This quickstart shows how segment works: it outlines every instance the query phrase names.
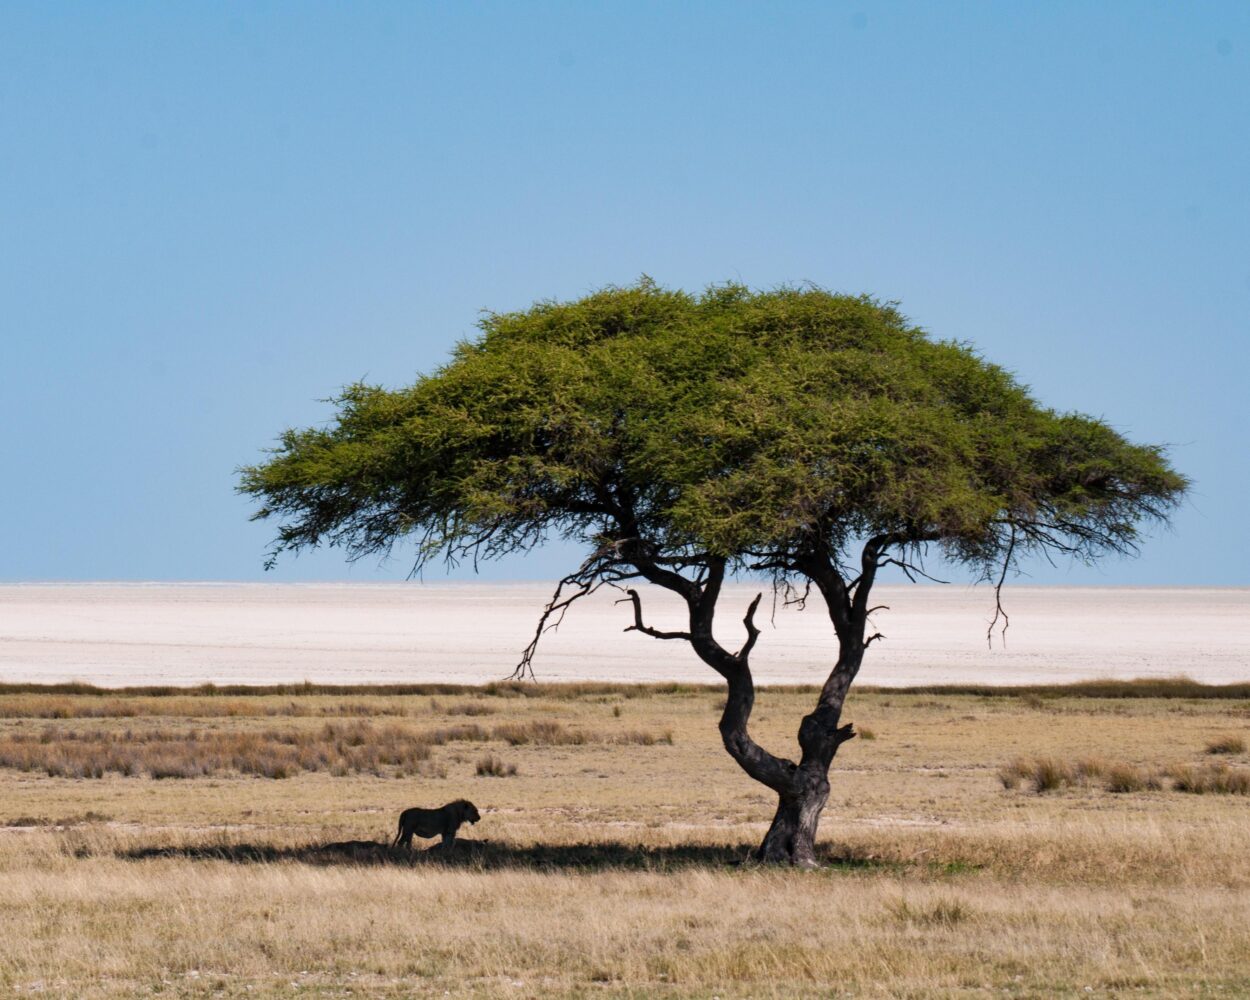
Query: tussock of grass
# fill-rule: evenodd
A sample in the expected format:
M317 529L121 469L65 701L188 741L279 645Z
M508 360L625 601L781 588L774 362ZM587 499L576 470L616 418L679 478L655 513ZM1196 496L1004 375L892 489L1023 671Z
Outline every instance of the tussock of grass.
M1042 793L1077 783L1080 776L1074 768L1066 763L1053 758L1039 758L1034 762L1031 778L1034 790L1038 793Z
M1078 759L1072 767L1078 780L1101 777L1117 767L1125 766L1123 765L1110 763L1104 758L1092 755L1085 755Z
M480 776L501 777L509 777L516 776L518 772L517 765L505 762L497 756L491 754L479 758L476 764L476 774Z
M440 728L425 732L422 737L432 745L440 746L452 742L486 742L493 737L483 726L473 723Z
M1014 789L1025 783L1035 792L1039 794L1079 784L1101 772L1104 766L1101 761L1090 759L1076 763L1067 762L1051 757L1040 757L1034 758L1018 757L999 770L999 779L1005 788Z
M1030 772L1024 758L1017 758L1009 764L1005 764L999 768L999 778L1004 788L1010 791L1020 788L1020 782Z
M1102 787L1111 792L1120 793L1159 789L1162 785L1156 776L1133 765L1121 762L1110 762L1098 756L1086 756L1074 761L1068 761L1052 757L1019 757L999 770L999 779L1005 788L1012 789L1025 785L1039 794L1071 787L1085 787L1094 784L1096 779L1102 779Z
M495 726L493 732L494 737L513 746L532 744L551 746L574 745L582 745L591 741L589 736L584 730L570 729L558 721L541 719L520 723L506 723Z
M1205 752L1212 755L1231 754L1245 753L1246 743L1242 736L1235 734L1226 734L1209 741L1205 748Z
M1215 763L1203 767L1181 766L1173 769L1171 776L1173 780L1173 787L1178 791L1194 794L1219 794L1250 795L1250 769L1234 769L1223 763Z
M1105 789L1113 793L1130 793L1147 790L1158 790L1162 788L1162 783L1158 776L1130 764L1120 763L1112 766L1106 772Z
M1166 779L1170 779L1173 791L1197 794L1227 794L1250 795L1250 769L1235 769L1222 762L1199 767L1179 764L1165 771L1147 769L1123 762L1109 763L1099 758L1086 758L1073 762L1050 757L1020 757L999 769L999 779L1005 788L1012 789L1025 785L1039 794L1071 787L1086 787L1095 783L1091 779L1102 778L1101 787L1110 792L1121 793L1162 790L1168 787Z

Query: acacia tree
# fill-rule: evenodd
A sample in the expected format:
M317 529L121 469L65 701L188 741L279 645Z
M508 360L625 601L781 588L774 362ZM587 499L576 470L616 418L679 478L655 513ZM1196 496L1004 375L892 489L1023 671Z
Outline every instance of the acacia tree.
M685 641L728 685L719 727L725 748L746 773L777 793L777 812L757 853L760 860L813 864L817 824L828 797L830 761L855 731L839 717L869 644L870 591L882 566L913 568L929 547L999 583L1026 553L1059 553L1083 559L1134 551L1141 523L1165 519L1187 487L1158 448L1131 444L1098 419L1044 409L1011 376L964 344L930 339L889 304L807 288L754 292L732 283L695 295L662 289L645 278L633 288L610 288L572 302L542 302L523 312L485 315L479 338L459 344L449 364L400 390L353 384L337 398L337 418L329 426L286 432L266 462L243 469L240 490L261 501L254 518L280 520L269 564L284 550L341 545L352 558L389 551L400 538L416 542L416 570L435 557L483 559L529 550L554 535L584 543L589 557L558 586L517 669L528 672L540 637L574 601L609 583L623 588L633 612L630 628L656 639ZM798 761L765 750L749 734L755 693L750 666L759 596L746 608L742 645L730 649L714 635L714 620L726 577L760 573L791 593L813 593L827 611L833 634L828 672L813 709L798 725ZM686 628L667 632L647 624L637 581L677 593L689 610Z

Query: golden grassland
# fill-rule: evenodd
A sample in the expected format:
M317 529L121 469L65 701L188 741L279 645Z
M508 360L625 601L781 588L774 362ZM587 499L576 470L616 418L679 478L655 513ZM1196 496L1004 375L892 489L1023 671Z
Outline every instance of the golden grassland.
M842 747L822 828L823 868L809 873L743 864L771 817L773 799L741 773L718 745L719 689L676 685L452 686L95 691L80 685L0 687L0 996L337 997L345 996L976 997L1250 995L1250 754L1250 685L1211 688L1175 681L1019 689L864 690L853 694L845 714L866 736ZM416 854L326 844L388 841L401 808L437 805L463 795L484 814L452 851ZM812 691L762 690L753 731L771 749L787 751Z

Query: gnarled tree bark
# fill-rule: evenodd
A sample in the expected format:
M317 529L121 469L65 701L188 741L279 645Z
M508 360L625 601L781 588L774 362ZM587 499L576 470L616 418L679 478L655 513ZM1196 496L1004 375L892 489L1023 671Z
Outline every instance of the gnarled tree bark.
M822 690L815 709L801 721L797 737L801 755L798 763L767 751L750 736L749 723L756 694L748 657L760 632L753 621L761 595L752 602L743 621L748 637L738 652L729 652L713 636L714 615L725 573L724 560L711 559L705 564L706 575L698 582L658 569L634 552L632 562L643 578L683 595L689 610L689 631L662 632L644 624L639 594L627 591L636 619L629 628L657 638L689 640L696 654L726 680L727 696L719 727L725 749L747 774L771 789L779 798L773 821L755 855L759 861L807 866L817 865L815 845L819 822L830 792L828 773L839 746L856 736L851 725L840 725L843 702L862 661L866 645L863 635L868 609L854 599L867 592L880 550L864 554L869 571L859 579L852 599L831 560L811 559L801 570L816 582L826 600L839 639L840 655Z

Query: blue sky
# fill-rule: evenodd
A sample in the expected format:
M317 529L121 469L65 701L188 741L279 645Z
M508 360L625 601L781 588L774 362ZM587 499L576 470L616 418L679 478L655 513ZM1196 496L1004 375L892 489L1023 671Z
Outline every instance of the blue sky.
M797 280L901 301L906 314L938 336L966 339L1019 375L1047 405L1101 415L1135 440L1170 444L1175 463L1196 485L1173 530L1149 540L1140 558L1087 569L1032 567L1039 582L1249 585L1250 416L1250 3L1064 3L76 4L7 2L0 7L0 518L5 535L0 580L402 579L408 562L345 564L335 551L260 569L271 527L248 523L249 504L233 493L236 466L255 460L282 428L326 419L324 398L358 377L396 385L437 364L483 309L509 309L647 275L690 290L728 278L759 287ZM486 569L487 578L548 578L575 557L559 548Z

